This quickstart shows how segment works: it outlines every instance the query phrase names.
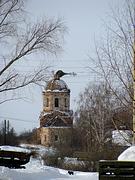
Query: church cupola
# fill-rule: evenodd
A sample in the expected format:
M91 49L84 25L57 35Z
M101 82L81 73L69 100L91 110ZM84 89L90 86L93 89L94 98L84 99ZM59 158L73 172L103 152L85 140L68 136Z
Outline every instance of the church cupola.
M70 90L65 82L59 78L63 75L68 74L61 71L57 71L57 73L55 74L53 79L48 82L43 93L43 112L49 112L57 110L58 111L65 111L65 112L69 111L70 107ZM61 76L60 75L61 73Z

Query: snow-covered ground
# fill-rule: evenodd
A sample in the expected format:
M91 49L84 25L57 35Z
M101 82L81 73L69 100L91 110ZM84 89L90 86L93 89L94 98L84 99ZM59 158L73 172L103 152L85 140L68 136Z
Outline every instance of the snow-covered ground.
M64 180L68 179L79 180L98 180L98 173L86 172L82 172L74 171L74 173L73 175L69 175L67 170L64 170L52 167L46 166L45 167L40 159L31 158L30 162L25 165L26 169L8 169L10 168L0 166L0 180ZM118 160L122 161L123 160L135 161L135 146L131 146L121 154L118 158ZM41 151L42 153L43 149L41 146ZM9 148L9 147L6 147L6 151ZM10 147L10 148L11 151L12 147ZM38 148L40 149L39 146Z
M4 167L0 167L0 180L61 180L69 179L80 180L98 180L98 173L93 173L79 172L75 171L73 175L69 175L67 170L64 170L47 166L43 166L41 161L37 159L31 159L29 163L27 164L26 165L26 169L11 169Z
M29 163L28 163L24 166L27 168L23 169L8 169L10 168L0 166L0 180L61 180L69 179L80 180L98 180L98 173L84 172L80 172L76 171L75 170L73 175L69 175L67 170L64 170L56 168L43 165L43 164L40 158L39 159L31 158ZM20 148L7 146L5 147L1 147L1 150L17 151L25 151L26 145L21 145L23 146L22 150ZM37 149L41 154L47 152L45 153L49 152L49 150L39 146L31 146L27 145L32 149ZM51 153L53 153L53 150L51 150Z

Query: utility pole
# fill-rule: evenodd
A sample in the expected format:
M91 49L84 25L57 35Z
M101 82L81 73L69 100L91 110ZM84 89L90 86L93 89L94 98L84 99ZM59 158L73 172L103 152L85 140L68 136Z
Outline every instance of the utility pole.
M5 119L4 121L4 145L8 144L7 143L7 124Z
M133 26L134 30L133 28L133 145L135 145L135 4L134 2L134 6L133 9L134 7L133 12L134 10L133 14L134 12L134 18L133 16L134 20L133 24L134 22Z

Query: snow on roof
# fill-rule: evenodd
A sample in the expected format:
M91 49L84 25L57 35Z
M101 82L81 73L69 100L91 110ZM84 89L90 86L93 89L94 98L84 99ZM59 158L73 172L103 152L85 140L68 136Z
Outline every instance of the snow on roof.
M42 145L39 145L35 144L37 145L31 144L20 144L21 147L29 149L32 151L33 150L37 152L39 154L41 155L39 156L42 156L46 154L49 154L47 155L51 154L55 154L56 150L55 148L51 147L46 147Z
M66 128L64 129L68 128L71 128L71 126L46 126L41 128L53 128L53 129L57 128L55 129L60 128L58 129L63 128L61 129Z
M121 161L135 161L135 145L132 146L128 148L123 152L119 155L118 160Z
M128 130L116 130L112 131L112 142L121 146L131 146L131 143L132 131Z
M44 116L52 114L54 112L50 111L52 112L42 112L42 116Z
M68 89L68 87L66 83L62 80L55 80L55 83L63 89L65 88Z
M13 146L0 146L0 151L8 151L19 152L30 153L31 151L27 149L19 147Z
M67 85L63 80L59 80L53 79L54 80L50 80L47 84L45 89L46 91L61 92L69 91L69 89Z
M67 92L67 89L64 89L60 90L56 89L52 90L49 89L45 91L48 92L61 92L59 93L63 92Z
M53 111L47 112L42 112L42 116L50 115L54 113L54 112L57 113L63 114L68 116L72 116L73 114L73 110L67 111L68 112L57 110Z

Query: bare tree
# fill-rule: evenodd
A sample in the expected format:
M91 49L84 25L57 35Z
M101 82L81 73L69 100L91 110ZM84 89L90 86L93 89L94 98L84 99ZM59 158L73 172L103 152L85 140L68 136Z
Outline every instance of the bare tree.
M133 65L133 46L134 36L135 14L135 1L133 0L129 1L125 0L122 7L122 3L119 8L114 10L112 8L111 23L107 23L106 28L107 26L106 33L106 37L102 38L102 42L95 45L96 55L95 59L90 57L90 60L96 65L93 69L96 74L97 75L101 78L105 80L108 86L113 93L121 103L125 106L131 107L132 110L133 90L133 85L132 87L133 81L132 67Z
M113 114L113 110L116 104L115 100L111 92L107 86L103 84L100 85L95 86L88 86L85 90L80 96L78 109L77 112L77 117L78 117L76 122L78 127L79 127L82 132L83 136L83 143L85 140L85 146L87 151L95 150L96 147L99 151L102 150L107 141L107 138L111 138L110 129L114 128L113 127L112 120Z
M14 91L32 84L39 84L47 80L47 73L48 67L45 62L40 63L39 58L37 61L33 60L36 64L34 68L30 68L28 72L21 72L22 69L20 67L24 65L27 66L30 64L29 60L32 58L32 54L42 53L43 54L49 53L50 54L55 54L61 50L62 50L62 46L63 36L66 29L61 19L55 20L46 18L36 23L32 23L27 21L26 14L24 4L24 0L2 0L0 3L0 46L1 50L0 57L0 92L2 98L2 93L6 94L10 91ZM11 99L5 99L0 101L1 103ZM33 65L31 62L31 67Z
M105 146L106 148L109 143L111 146L112 138L112 132L113 130L117 130L120 128L126 128L131 129L131 124L132 118L129 108L125 108L119 101L109 88L107 84L103 83L102 84L96 85L89 85L80 95L79 99L77 112L75 114L76 124L76 128L79 129L79 137L81 141L82 139L82 147L88 152L96 151L94 150L97 149L99 153L100 152L104 150ZM117 108L115 107L119 107L119 109Z

